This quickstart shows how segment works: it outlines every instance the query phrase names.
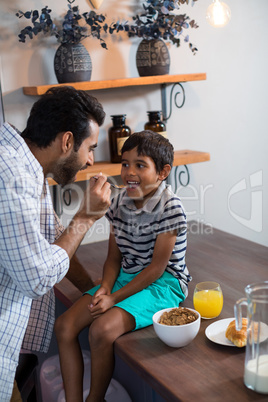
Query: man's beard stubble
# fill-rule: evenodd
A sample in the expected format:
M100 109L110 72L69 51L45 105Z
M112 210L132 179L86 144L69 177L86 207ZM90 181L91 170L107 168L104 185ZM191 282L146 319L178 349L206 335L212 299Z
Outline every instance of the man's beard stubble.
M71 155L66 159L61 162L58 162L57 167L54 172L53 178L57 183L63 187L68 184L74 182L76 174L77 174L79 170L83 170L87 168L87 165L82 166L79 162L77 153L73 151Z

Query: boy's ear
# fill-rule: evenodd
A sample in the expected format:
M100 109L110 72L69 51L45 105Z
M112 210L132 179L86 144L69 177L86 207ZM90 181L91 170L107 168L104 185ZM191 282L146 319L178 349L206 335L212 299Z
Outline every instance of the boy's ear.
M66 153L72 149L74 142L73 133L71 131L67 131L62 134L61 140L61 144L62 152L65 153Z
M166 179L170 173L171 169L171 166L168 164L166 164L160 172L159 175L159 179L162 181Z

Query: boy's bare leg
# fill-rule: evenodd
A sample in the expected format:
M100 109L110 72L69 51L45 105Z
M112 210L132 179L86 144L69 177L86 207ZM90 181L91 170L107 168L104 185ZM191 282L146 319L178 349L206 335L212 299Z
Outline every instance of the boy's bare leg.
M87 397L86 402L103 402L108 387L111 380L114 368L114 341L121 335L134 329L135 327L135 321L134 317L122 309L115 307L106 312L101 316L95 319L92 323L89 332L89 340L91 352L91 384L89 396Z
M66 398L67 402L83 402L83 376L84 370L82 353L78 339L78 336L80 332L91 324L92 318L88 309L88 304L90 304L92 299L90 295L86 294L78 300L75 304L56 320L55 327L55 331L57 339L60 358L60 362Z

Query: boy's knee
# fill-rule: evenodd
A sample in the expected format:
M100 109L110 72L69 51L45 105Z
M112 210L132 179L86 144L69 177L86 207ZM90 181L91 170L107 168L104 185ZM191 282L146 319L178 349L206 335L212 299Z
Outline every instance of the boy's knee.
M56 336L56 337L58 340L63 339L69 337L70 333L70 326L68 323L68 322L64 316L65 315L62 315L58 317L55 322L54 329Z
M106 321L105 324L102 320L98 319L93 321L89 329L89 342L91 346L101 346L102 344L106 344L111 342L113 341L111 338L110 333L111 333L109 329L110 327L108 323Z
M98 347L105 346L114 342L113 331L109 322L102 320L98 318L98 319L94 320L89 328L88 337L90 346L93 347Z

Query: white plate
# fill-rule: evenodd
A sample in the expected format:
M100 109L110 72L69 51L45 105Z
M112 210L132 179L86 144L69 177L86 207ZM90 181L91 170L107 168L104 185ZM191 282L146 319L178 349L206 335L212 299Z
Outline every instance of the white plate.
M227 327L231 321L235 320L235 318L227 318L225 319L219 320L211 324L206 328L205 333L208 339L215 343L228 346L232 346L234 347L235 345L225 337L225 334ZM268 327L265 323L261 323L260 326L260 342L261 342L265 341L268 337Z
M208 326L205 331L205 333L208 339L215 343L222 345L231 346L235 347L235 345L225 337L225 334L227 327L231 321L232 321L236 318L227 318L220 320L216 321Z

